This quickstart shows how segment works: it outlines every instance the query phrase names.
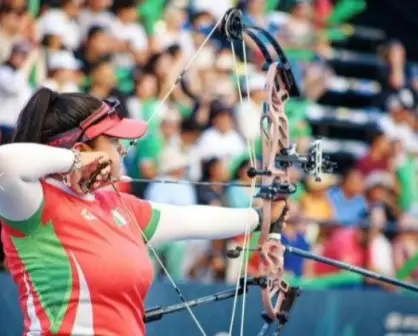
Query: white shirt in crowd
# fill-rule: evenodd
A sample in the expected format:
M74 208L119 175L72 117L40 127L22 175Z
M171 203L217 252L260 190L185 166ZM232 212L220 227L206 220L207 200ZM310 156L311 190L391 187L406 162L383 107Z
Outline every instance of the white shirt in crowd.
M254 101L250 100L244 100L244 102L238 106L236 113L238 128L241 133L245 138L249 140L253 140L257 138L260 134L260 120L262 112L262 105L257 105Z
M378 122L380 127L389 138L394 139L401 140L406 150L414 152L418 151L418 137L410 127L409 125L405 124L396 124L390 116L386 115L380 117Z
M62 85L61 86L58 82L51 78L45 80L42 84L42 86L58 92L61 93L66 93L79 92L80 90L77 84L69 82Z
M155 36L156 36L160 45L162 49L168 48L168 47L176 44L179 45L185 57L188 58L192 57L196 50L194 46L193 40L190 32L186 31L180 31L175 33L167 31L164 27L157 27Z
M210 128L203 133L198 143L198 151L202 159L209 159L213 157L217 157L226 160L229 164L231 161L231 159L244 153L246 150L245 142L244 141L237 131L233 130L227 133L221 133L218 129L214 128Z
M0 100L1 104L0 117L0 125L11 127L14 127L18 119L21 110L25 105L31 96L33 91L29 84L28 75L24 70L16 70L7 65L2 65L0 68Z
M110 32L112 36L121 41L125 41L129 43L131 47L136 51L142 51L148 49L148 39L144 28L139 24L135 23L123 24L120 20L116 19L113 23L110 28ZM119 67L126 68L131 67L135 65L135 61L130 53L123 54L119 54L115 55L115 64Z
M63 37L63 42L66 47L71 50L76 50L79 46L81 42L81 36L80 27L77 21L72 19L63 11L59 9L49 9L38 21L38 28L40 36L42 37L47 34L50 33L51 27L59 27L61 31L65 31L65 34L58 34Z
M392 246L388 239L382 234L377 235L371 242L370 247L370 254L371 266L379 273L389 276L393 276L395 272L394 267L393 251Z
M235 1L229 0L194 0L193 2L193 6L196 10L203 11L207 11L211 13L216 19L221 19L224 15L226 11L235 5Z
M82 39L85 39L89 30L92 26L100 26L104 28L110 29L112 25L115 21L115 16L111 13L107 11L104 11L97 13L91 11L86 9L81 12L78 18L79 25Z

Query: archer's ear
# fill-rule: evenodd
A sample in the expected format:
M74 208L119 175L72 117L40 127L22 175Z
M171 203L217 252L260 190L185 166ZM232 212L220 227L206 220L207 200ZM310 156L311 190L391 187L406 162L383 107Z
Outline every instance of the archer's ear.
M74 149L80 152L84 152L93 151L93 149L88 145L84 143L77 143L73 146L73 150Z

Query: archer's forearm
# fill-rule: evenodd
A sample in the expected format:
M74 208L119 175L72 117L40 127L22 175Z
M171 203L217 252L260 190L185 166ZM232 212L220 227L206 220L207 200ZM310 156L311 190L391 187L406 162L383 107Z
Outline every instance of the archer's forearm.
M256 210L251 208L239 209L197 205L191 206L176 206L156 203L152 203L152 207L160 211L160 217L157 229L151 240L151 244L160 244L178 240L195 239L225 239L230 238L244 234L247 228L251 232L257 228L259 223L259 216Z
M14 143L0 146L0 216L6 219L17 221L22 221L31 217L39 208L43 199L43 191L39 180L50 174L59 173L63 173L71 169L74 161L74 155L70 150L51 147L37 144L23 143Z

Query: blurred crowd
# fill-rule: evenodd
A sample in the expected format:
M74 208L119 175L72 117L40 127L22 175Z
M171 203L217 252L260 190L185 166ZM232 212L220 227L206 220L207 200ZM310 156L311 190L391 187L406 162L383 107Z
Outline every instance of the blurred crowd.
M333 71L326 63L332 54L332 48L323 29L336 1L282 0L196 0L191 7L188 1L142 0L68 0L22 1L1 1L0 14L0 135L3 142L9 141L20 110L36 87L45 86L60 92L84 91L102 99L120 100L124 116L150 121L148 135L131 149L125 161L125 173L135 180L121 188L147 200L180 205L196 204L233 207L260 206L260 201L252 199L251 188L238 185L251 183L246 171L252 163L248 154L248 143L256 143L257 159L260 152L259 122L265 97L263 59L259 49L249 41L245 44L227 42L217 29L204 47L200 47L227 9L238 4L243 11L247 22L265 28L288 50L310 50L316 57L308 61L289 59L303 97L287 104L291 137L303 154L313 134L306 117L306 104L317 101L324 93ZM393 276L402 271L406 261L417 254L418 192L416 154L418 148L416 98L418 87L413 68L407 66L405 50L399 42L391 41L382 46L379 57L389 65L387 73L380 73L381 94L374 105L386 112L377 129L369 130L370 146L368 153L353 165L340 167L338 174L324 176L321 182L316 182L296 168L291 170L291 180L299 187L289 201L291 218L283 235L284 243ZM242 243L243 236L229 241L186 241L158 247L158 252L171 274L177 279L235 282L240 261L226 259L226 250ZM316 277L335 274L337 270L289 256L285 260L287 273L297 277ZM249 255L249 273L257 274L257 255ZM187 65L188 70L176 87L172 86ZM418 272L408 272L408 280L418 281ZM187 62L198 53L192 64ZM188 181L199 183L169 183ZM258 239L254 234L250 243ZM221 185L230 182L235 185Z

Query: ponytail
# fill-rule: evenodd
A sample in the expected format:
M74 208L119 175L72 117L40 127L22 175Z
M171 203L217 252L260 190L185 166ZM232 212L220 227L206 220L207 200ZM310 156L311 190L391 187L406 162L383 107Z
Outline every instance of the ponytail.
M83 93L58 93L47 88L41 88L33 95L21 112L16 127L13 138L13 142L25 142L45 144L50 137L58 134L63 133L76 127L94 112L101 107L102 101L90 95Z
M59 98L60 94L44 87L40 89L32 96L23 109L20 114L13 137L13 142L21 142L42 143L42 132L43 134L45 120L52 107Z

